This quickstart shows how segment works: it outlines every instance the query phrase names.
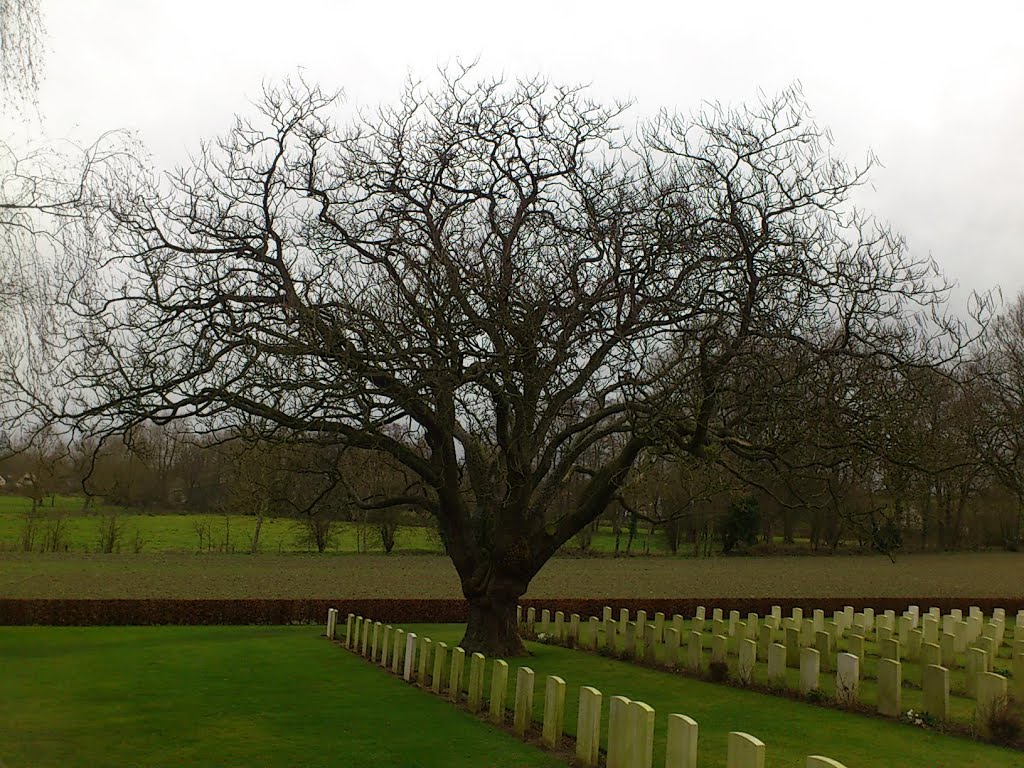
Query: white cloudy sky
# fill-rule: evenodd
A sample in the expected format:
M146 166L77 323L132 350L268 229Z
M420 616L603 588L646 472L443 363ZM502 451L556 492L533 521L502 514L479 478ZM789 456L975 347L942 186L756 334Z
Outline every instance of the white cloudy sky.
M307 77L346 92L350 104L369 105L394 98L407 73L429 76L441 63L480 57L485 68L513 75L541 72L559 81L589 82L598 97L635 99L638 115L663 106L688 111L704 100L741 101L799 80L819 119L832 128L840 152L855 160L872 148L883 162L862 202L905 233L913 250L931 254L965 289L985 289L998 284L1011 296L1024 286L1024 3L858 2L566 2L329 2L325 0L43 0L49 53L40 104L43 125L0 119L4 134L28 133L85 141L111 128L136 129L162 167L184 162L200 138L222 132L259 92L261 82L304 70Z

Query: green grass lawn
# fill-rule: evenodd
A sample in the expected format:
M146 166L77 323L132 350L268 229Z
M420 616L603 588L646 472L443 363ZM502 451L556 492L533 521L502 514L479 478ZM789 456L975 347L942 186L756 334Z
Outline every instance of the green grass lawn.
M392 677L316 635L322 629L307 627L4 628L0 629L0 763L8 768L62 766L296 766L528 766L558 766L553 758Z
M802 766L807 755L820 754L834 758L850 768L888 768L892 766L988 768L1024 766L1023 753L878 718L829 709L789 699L709 683L590 654L530 642L531 658L510 663L508 702L513 700L516 667L529 666L537 675L534 716L537 721L542 717L544 681L547 675L558 675L567 682L565 730L575 734L579 687L591 684L604 694L602 746L607 734L608 698L617 694L648 703L657 711L654 766L664 765L664 742L667 716L672 713L685 714L697 720L700 730L699 763L702 768L725 767L727 733L736 730L747 731L767 744L767 767ZM405 628L453 647L462 639L461 625L412 625Z
M85 510L82 497L56 496L51 507L49 498L35 513L32 550L40 550L47 535L58 522L62 527L60 551L81 552L99 552L100 528L107 516L115 515L122 530L117 549L121 553L143 552L148 553L212 551L248 553L257 522L253 516L171 512L141 513L97 502ZM305 533L301 521L290 518L265 518L260 530L259 551L266 553L287 553L316 551ZM0 495L0 550L21 551L27 523L26 515L31 512L31 500L25 497ZM440 544L424 527L407 526L397 529L396 551L442 552ZM327 552L360 552L359 525L349 522L336 522ZM367 551L383 551L382 546L370 536Z
M103 516L117 515L123 527L119 552L135 552L137 546L144 552L195 552L201 548L197 526L204 527L202 551L249 552L256 521L252 515L192 513L170 510L140 511L106 503L102 498L94 497L87 508L85 496L56 495L46 497L35 513L37 517L34 548L38 550L47 531L59 517L64 521L63 543L73 552L98 552L99 530ZM266 518L260 532L260 551L267 553L313 552L312 544L304 540L300 523L290 518ZM0 550L21 550L27 515L32 510L32 501L28 497L5 493L0 495ZM441 553L440 541L423 527L407 526L398 529L396 551ZM328 552L383 551L380 543L371 536L366 550L358 540L359 525L349 522L338 522ZM588 554L627 554L628 530L620 531L616 551L616 536L610 525L602 525L591 537ZM638 530L628 551L631 555L671 555L666 539L658 530L652 531L645 526ZM693 544L682 541L676 556L693 557ZM574 537L562 548L565 553L580 554L579 542ZM796 543L810 552L810 542L802 538ZM717 555L719 546L714 541L711 551Z

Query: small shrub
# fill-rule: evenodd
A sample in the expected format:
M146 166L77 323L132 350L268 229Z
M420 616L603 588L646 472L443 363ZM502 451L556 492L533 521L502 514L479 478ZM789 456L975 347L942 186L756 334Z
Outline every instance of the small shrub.
M754 496L748 496L731 504L720 527L720 532L723 554L728 554L732 552L738 547L749 547L756 544L759 531L761 530L761 520L758 502Z
M817 688L808 691L805 697L809 702L820 704L826 703L830 700L828 695L822 690Z
M990 739L993 743L1006 746L1015 745L1021 738L1024 733L1024 718L1019 708L1010 706L1006 699L994 703L993 710L988 719L987 727Z
M851 686L841 685L836 688L835 700L837 704L844 707L851 707L857 700L855 689Z
M729 669L727 663L718 661L710 663L709 668L709 676L712 682L721 683L728 681L729 677Z
M33 551L35 547L36 529L36 520L32 515L26 514L24 518L21 534L21 551L25 552L29 552Z
M193 529L197 536L199 541L198 551L202 552L205 546L208 551L212 546L212 531L211 524L203 518L197 518L193 523Z
M67 539L67 522L64 516L59 516L49 521L46 526L43 532L43 538L41 548L42 552L56 552L67 551L69 547Z
M322 553L335 544L338 535L338 531L332 519L326 515L319 515L311 512L299 521L298 528L297 542L302 546L315 548L318 553Z
M100 518L98 525L98 551L107 554L120 551L120 545L124 530L124 524L118 518L116 514Z

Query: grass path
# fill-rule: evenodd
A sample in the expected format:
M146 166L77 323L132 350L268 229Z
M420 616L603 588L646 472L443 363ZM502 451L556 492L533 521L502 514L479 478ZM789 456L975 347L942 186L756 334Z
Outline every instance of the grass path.
M617 694L648 703L657 712L654 766L664 765L664 739L668 714L685 714L697 720L700 730L699 763L702 768L725 768L727 734L734 730L746 731L767 743L767 768L801 767L809 754L824 754L851 768L945 768L1021 768L1024 764L1024 753L920 729L887 720L818 707L797 701L732 688L665 673L606 658L530 642L531 658L510 662L509 702L514 694L515 668L528 665L536 673L535 720L542 718L544 681L547 675L555 674L567 681L565 730L575 734L579 687L591 684L604 694L602 744L607 734L608 698ZM412 625L405 628L455 647L461 639L462 627L457 625Z
M544 753L477 722L468 715L393 678L329 644L312 627L277 627L23 628L0 628L0 763L8 768L164 766L324 766L355 765L472 768L483 766L552 768L561 764Z

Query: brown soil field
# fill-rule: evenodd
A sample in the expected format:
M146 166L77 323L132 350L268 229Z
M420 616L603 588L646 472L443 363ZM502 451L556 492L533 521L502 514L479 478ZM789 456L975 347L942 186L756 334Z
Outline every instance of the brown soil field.
M689 559L663 558L557 558L546 565L532 583L527 598L730 597L965 597L1024 598L1024 553L957 553L902 556L893 561L881 556L762 557ZM215 554L65 555L0 553L0 597L65 598L441 598L462 596L454 568L445 557L425 555L219 555Z

